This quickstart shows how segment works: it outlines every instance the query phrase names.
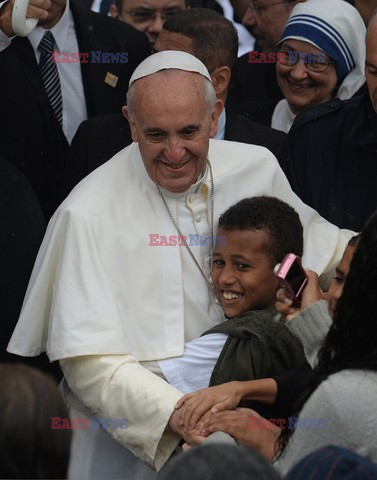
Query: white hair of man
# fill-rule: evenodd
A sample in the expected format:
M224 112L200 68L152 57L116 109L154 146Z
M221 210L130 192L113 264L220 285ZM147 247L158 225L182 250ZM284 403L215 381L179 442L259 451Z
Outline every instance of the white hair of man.
M127 104L130 117L133 118L136 106L134 83L139 79L153 74L158 72L178 70L197 73L204 77L204 99L208 107L208 110L211 114L214 109L217 100L216 93L213 86L211 77L206 67L199 59L192 55L185 52L169 50L156 53L145 59L135 70L129 82L129 87L127 95Z

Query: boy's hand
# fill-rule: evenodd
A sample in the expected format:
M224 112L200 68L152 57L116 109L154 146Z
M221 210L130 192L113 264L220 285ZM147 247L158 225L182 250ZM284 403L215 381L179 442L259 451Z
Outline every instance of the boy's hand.
M192 430L202 419L207 412L214 413L226 410L232 410L238 406L242 397L239 387L239 382L235 381L201 390L184 396L177 402L175 409L180 409L181 414L180 419L184 431Z
M288 297L283 289L279 289L277 293L277 302L275 303L275 307L278 312L286 316L285 320L290 320L299 314L303 310L307 308L314 303L325 298L323 293L319 286L318 274L308 269L305 270L308 277L308 281L303 293L301 300L301 307L292 307L292 300Z
M269 460L273 459L277 452L276 442L282 430L274 424L265 419L252 409L242 408L237 408L236 410L221 412L211 415L202 431L203 435L208 435L216 431L221 431L227 433L233 437L238 443L246 445L256 449ZM255 427L256 423L261 427Z

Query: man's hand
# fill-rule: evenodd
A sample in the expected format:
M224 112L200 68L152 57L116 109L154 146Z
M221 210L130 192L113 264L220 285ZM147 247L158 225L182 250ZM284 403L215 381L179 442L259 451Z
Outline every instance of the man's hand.
M201 444L205 439L205 435L202 435L200 431L196 429L189 431L184 431L181 425L180 418L180 411L175 409L169 420L168 425L168 429L181 436L185 441L188 445L192 446Z
M265 419L253 410L245 408L238 408L235 410L221 412L211 415L201 433L206 436L216 431L221 431L230 434L237 442L254 448L260 452L264 457L271 461L275 456L277 452L276 441L280 435L281 429L274 424Z
M278 312L286 316L285 319L289 320L295 317L303 310L307 308L314 303L320 300L326 299L319 285L318 274L308 269L305 269L308 277L308 281L306 286L304 289L301 301L301 306L296 308L292 306L292 300L288 297L283 289L279 289L277 293L277 302L275 303L275 307Z
M12 13L15 0L10 0L5 2L0 9L0 29L9 37L16 35L12 28ZM27 10L27 17L36 18L40 20L42 19L46 19L48 15L48 11L51 6L51 0L30 0Z
M202 421L204 416L207 412L214 413L226 410L231 410L237 407L242 399L242 395L239 386L239 382L234 381L221 385L200 390L196 392L184 395L177 403L175 408L180 410L180 422L185 432L193 429Z

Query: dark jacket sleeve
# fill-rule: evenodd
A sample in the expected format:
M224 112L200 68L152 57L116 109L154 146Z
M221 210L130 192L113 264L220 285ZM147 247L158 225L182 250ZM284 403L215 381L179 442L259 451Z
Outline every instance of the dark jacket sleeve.
M40 205L29 183L23 174L18 171L11 163L0 157L0 291L1 318L0 341L0 362L21 362L41 369L55 376L56 380L60 380L62 375L58 366L49 364L47 357L43 354L37 357L27 358L7 353L6 348L17 322L28 283L36 256L45 231L46 225Z
M278 385L278 396L274 405L268 406L252 400L243 400L240 405L255 410L266 418L286 418L292 413L293 401L306 385L307 378L311 371L306 359L301 342L283 324L273 321L277 311L271 310L248 312L240 318L228 320L203 334L224 333L229 335L216 364L211 377L210 386L217 385L236 380L241 381L265 378L274 378Z

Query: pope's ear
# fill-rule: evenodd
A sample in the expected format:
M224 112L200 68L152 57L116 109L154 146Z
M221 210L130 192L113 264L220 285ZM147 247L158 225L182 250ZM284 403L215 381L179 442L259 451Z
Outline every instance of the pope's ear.
M137 143L138 142L138 138L136 128L133 121L132 120L127 106L123 106L122 109L123 114L127 119L129 123L133 142Z

